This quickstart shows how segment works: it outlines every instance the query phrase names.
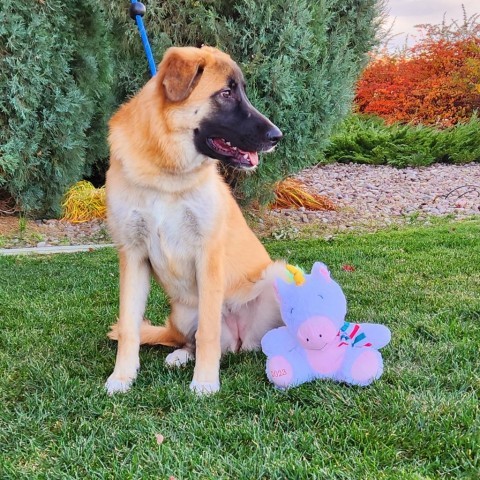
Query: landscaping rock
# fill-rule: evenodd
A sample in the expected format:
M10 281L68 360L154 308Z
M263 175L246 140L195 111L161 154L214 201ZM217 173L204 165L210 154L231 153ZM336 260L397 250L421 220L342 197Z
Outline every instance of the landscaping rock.
M464 165L455 165L437 164L427 167L399 169L387 166L377 166L357 164L333 164L314 167L303 171L295 177L309 187L310 191L324 195L332 199L338 207L337 212L316 212L315 219L308 215L309 224L317 223L325 228L327 224L336 226L337 231L343 231L346 225L355 226L384 226L394 223L401 223L415 214L420 217L451 215L455 218L462 218L480 212L480 163L471 163ZM304 215L310 213L304 209L288 210L289 221L305 222ZM287 215L281 210L274 210L271 215Z
M303 207L299 209L263 209L254 212L254 230L260 236L270 236L282 238L292 238L301 234L303 227L309 235L317 234L330 238L334 233L359 229L374 229L419 220L428 223L428 218L449 215L454 219L480 214L480 164L472 163L465 165L452 165L440 164L415 169L411 168L401 170L386 166L377 166L354 164L333 164L314 167L303 171L295 177L308 186L311 191L329 197L338 207L337 211L309 211ZM75 245L111 243L105 220L98 220L76 224L54 219L28 221L26 227L21 225L18 217L5 217L0 217L0 248L54 245Z

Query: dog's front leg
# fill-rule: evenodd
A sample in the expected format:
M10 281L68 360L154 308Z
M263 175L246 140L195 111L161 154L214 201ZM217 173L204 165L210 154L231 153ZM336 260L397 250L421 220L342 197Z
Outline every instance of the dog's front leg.
M193 379L189 388L198 394L205 394L217 392L220 388L219 375L219 368L221 352L221 317L224 292L224 256L223 248L216 242L210 242L200 256L197 262L197 278L199 299L198 314L199 312L198 328L196 334L196 360Z
M126 392L136 377L139 366L140 327L146 306L147 298L150 286L150 265L147 258L138 256L138 252L131 252L119 251L120 267L120 311L118 323L118 343L116 361L114 371L107 380L105 387L110 395L117 392Z

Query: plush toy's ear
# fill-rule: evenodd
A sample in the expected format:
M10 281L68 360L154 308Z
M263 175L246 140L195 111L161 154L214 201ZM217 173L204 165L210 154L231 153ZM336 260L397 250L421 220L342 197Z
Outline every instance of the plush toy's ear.
M324 263L320 262L316 262L313 266L311 271L311 275L321 278L327 281L331 281L330 273L328 269Z
M185 100L191 93L199 81L206 63L205 57L201 50L194 48L174 48L169 49L165 55L159 67L159 74L166 97L173 102L179 102Z

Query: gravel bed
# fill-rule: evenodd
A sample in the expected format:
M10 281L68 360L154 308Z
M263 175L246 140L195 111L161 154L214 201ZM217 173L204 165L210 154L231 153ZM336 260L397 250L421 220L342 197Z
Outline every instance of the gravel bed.
M326 226L335 226L341 231L360 226L379 226L400 223L406 219L448 215L459 218L480 214L480 163L471 163L463 165L436 164L428 167L397 169L392 167L355 164L333 164L314 167L303 171L295 177L309 187L311 191L328 196L338 207L337 211L310 212L304 209L294 210L272 210L268 215L279 218L286 218L289 222L322 224Z
M461 218L480 214L480 163L472 163L464 165L436 164L430 167L397 169L391 167L354 164L335 164L312 167L295 176L314 192L328 196L338 207L336 211L323 211L317 212L299 209L247 211L246 216L252 219L253 228L259 237L296 238L299 234L312 235L327 235L350 230L375 229L416 219L446 216ZM29 221L24 226L17 217L0 217L0 248L14 248L32 246L99 244L111 242L105 221L99 220L77 224L54 219Z
M0 217L0 248L10 248L37 247L80 245L112 243L111 242L105 220L96 220L75 224L61 220L52 219L40 220L31 220L25 221L13 216Z

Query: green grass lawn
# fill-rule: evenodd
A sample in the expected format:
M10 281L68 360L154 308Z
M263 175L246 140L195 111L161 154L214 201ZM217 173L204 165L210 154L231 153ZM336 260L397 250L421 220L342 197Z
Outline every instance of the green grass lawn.
M368 388L351 387L326 381L311 382L285 392L277 391L265 380L263 353L228 355L222 361L222 390L213 397L197 398L188 389L194 367L169 371L163 364L168 348L142 347L140 376L129 393L108 398L102 385L114 366L115 345L106 338L107 327L116 319L118 300L116 253L111 249L83 254L34 257L0 257L0 479L16 479L179 479L393 479L480 478L480 421L479 417L480 359L480 223L479 219L434 226L356 236L342 236L328 242L322 240L271 242L266 245L274 257L285 257L309 270L315 259L324 261L346 293L349 304L348 320L381 322L392 328L392 342L382 350L386 369L381 379ZM154 323L162 321L167 311L164 295L155 287L146 314ZM347 264L356 267L354 272L341 270ZM157 444L156 434L164 435L163 443Z

